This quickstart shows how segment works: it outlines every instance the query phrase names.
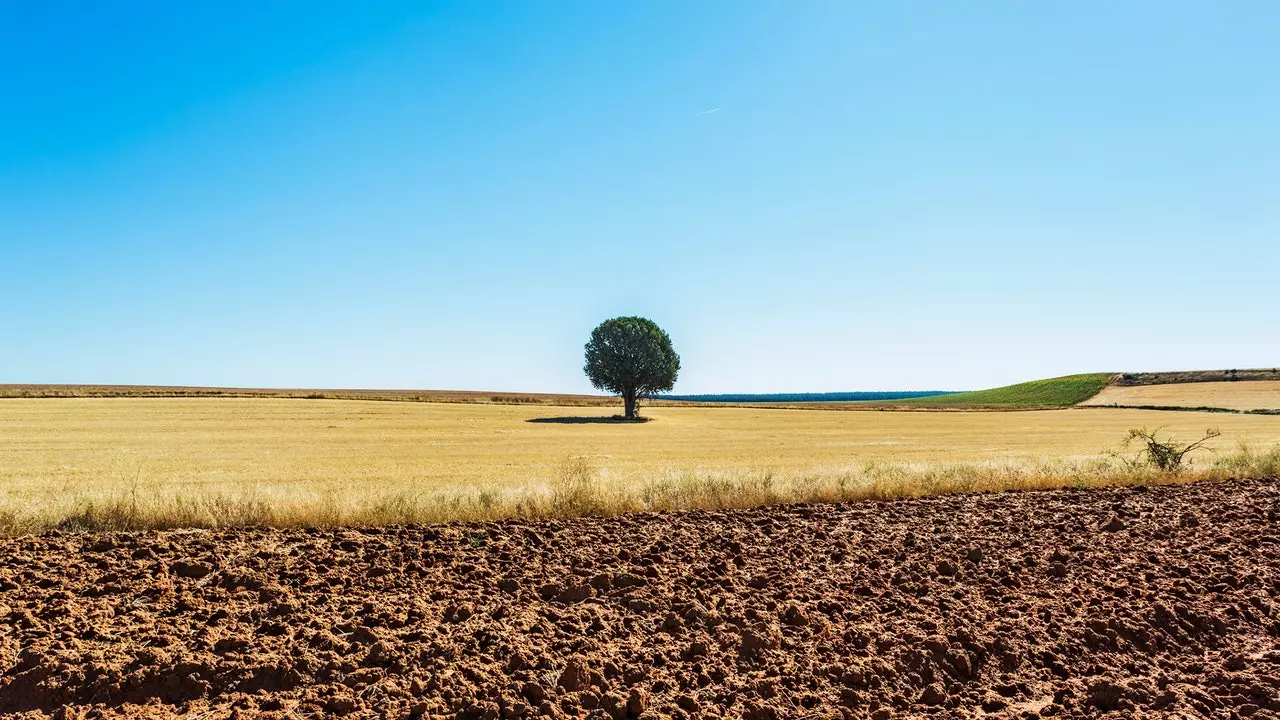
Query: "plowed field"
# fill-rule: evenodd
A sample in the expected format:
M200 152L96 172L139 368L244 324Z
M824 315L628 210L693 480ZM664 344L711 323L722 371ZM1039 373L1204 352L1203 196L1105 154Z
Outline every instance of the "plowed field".
M910 717L1280 717L1280 480L1262 480L1132 489L1050 491L577 520L333 530L254 530L45 536L0 541L0 711L59 716L319 717L333 715L452 718L555 717L905 718Z

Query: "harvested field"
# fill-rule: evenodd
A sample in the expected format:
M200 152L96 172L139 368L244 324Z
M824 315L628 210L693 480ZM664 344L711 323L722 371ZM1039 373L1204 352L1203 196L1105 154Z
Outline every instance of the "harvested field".
M549 496L571 457L584 460L591 489L603 495L594 511L750 505L792 499L835 499L971 489L1050 486L1113 478L1102 464L1132 426L1163 426L1175 437L1196 438L1210 425L1224 432L1195 461L1198 467L1230 459L1238 443L1248 443L1265 453L1280 443L1280 417L1089 409L1014 413L986 412L907 413L727 408L648 408L652 421L641 425L601 423L614 409L251 398L129 399L15 399L0 401L0 533L23 533L50 528L127 529L258 524L289 525L377 524L518 516ZM1235 476L1259 473L1247 462L1223 469ZM1276 453L1264 457L1262 474L1280 461Z
M451 718L677 718L1280 717L1280 481L1274 479L1129 489L1049 491L598 519L333 530L271 530L62 535L0 540L0 712L115 717L315 717L333 715Z
M1232 409L1241 411L1258 410L1280 410L1280 380L1240 380L1242 381L1191 382L1158 385L1110 386L1082 404L1086 406L1142 406Z

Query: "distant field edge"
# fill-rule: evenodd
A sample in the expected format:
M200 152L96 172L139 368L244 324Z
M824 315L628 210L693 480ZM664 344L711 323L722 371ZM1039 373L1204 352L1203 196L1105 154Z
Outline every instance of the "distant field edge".
M364 400L525 405L586 406L611 406L619 404L616 398L608 396L490 391L279 388L249 388L194 386L156 386L136 385L8 384L0 386L0 398L263 398Z
M1092 396L1105 385L1111 374L1069 376L980 391L884 391L813 393L664 395L643 403L651 407L678 407L682 406L838 410L1000 410L1065 408ZM61 384L0 384L0 399L13 398L251 398L318 399L551 406L614 407L620 402L611 396L485 391L274 388L242 388L232 387Z
M288 388L244 388L236 387L62 384L0 384L0 399L118 398L228 398L350 400L574 407L621 407L621 402L616 396L494 391ZM737 407L795 409L868 409L853 400L888 400L936 395L948 391L902 391L898 392L859 392L759 395L750 394L663 396L643 401L642 405L649 407Z
M1058 409L1080 406L1162 410L1275 413L1278 405L1270 401L1274 390L1264 399L1235 405L1217 397L1205 397L1188 392L1188 397L1171 397L1147 391L1163 386L1210 388L1240 381L1239 388L1260 388L1273 383L1280 388L1280 368L1128 373L1084 373L1037 380L983 390L961 392L937 390L810 393L740 393L665 395L644 402L649 407L678 407L682 406L833 410L913 410L992 411ZM620 403L616 397L602 395L448 390L259 388L81 384L0 384L0 398L290 398L549 406L614 407Z

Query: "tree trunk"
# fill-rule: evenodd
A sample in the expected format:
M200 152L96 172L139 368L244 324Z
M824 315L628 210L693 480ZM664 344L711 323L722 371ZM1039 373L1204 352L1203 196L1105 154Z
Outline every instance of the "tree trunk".
M624 404L624 414L626 419L630 420L636 418L636 398L633 392L623 394Z

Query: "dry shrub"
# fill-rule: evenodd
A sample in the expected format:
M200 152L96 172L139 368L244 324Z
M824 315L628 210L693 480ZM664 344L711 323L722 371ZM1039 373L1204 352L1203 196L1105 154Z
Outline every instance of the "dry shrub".
M1201 439L1187 444L1177 442L1171 437L1161 440L1159 434L1162 428L1151 430L1144 427L1131 429L1124 443L1127 446L1135 442L1143 446L1137 461L1144 461L1156 469L1164 472L1177 473L1183 470L1185 456L1203 447L1206 442L1221 435L1220 431L1215 428L1209 428Z

